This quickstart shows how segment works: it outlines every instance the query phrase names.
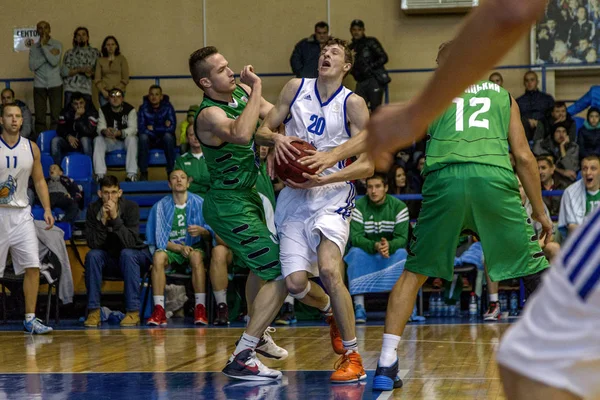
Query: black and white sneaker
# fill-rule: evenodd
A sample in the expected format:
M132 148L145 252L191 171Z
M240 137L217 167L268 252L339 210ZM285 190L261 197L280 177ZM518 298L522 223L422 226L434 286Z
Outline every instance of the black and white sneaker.
M247 380L261 380L270 381L277 380L282 378L282 373L279 371L271 369L261 363L252 349L247 349L242 351L235 356L232 355L226 365L222 372L227 376L234 379Z
M270 334L270 333L274 333L277 329L270 327L268 327L263 334L256 348L256 352L261 355L268 358L279 360L283 360L287 358L288 354L287 350L277 345L274 341Z

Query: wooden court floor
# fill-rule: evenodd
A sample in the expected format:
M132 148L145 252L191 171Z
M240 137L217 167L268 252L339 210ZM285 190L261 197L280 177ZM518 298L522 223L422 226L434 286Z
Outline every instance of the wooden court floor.
M10 378L18 377L71 375L75 376L105 374L124 377L128 374L142 373L139 382L142 386L145 380L155 381L154 388L161 388L156 383L156 376L189 375L193 382L193 394L186 398L306 398L303 393L319 393L323 396L309 396L315 398L358 399L362 398L439 399L504 399L494 356L500 337L509 325L499 324L470 324L409 325L404 334L399 351L401 373L404 377L404 387L393 392L371 393L370 385L380 349L383 326L358 326L357 335L365 369L369 370L368 384L348 390L331 389L327 379L338 357L331 350L327 326L278 328L273 335L277 343L288 350L290 357L283 361L264 361L271 367L283 370L287 384L286 391L273 392L275 396L259 397L241 393L223 392L221 387L233 383L220 373L241 332L242 328L176 328L88 329L58 330L47 336L31 336L18 331L0 331L3 350L0 354L0 389L10 393ZM174 390L170 396L167 389L167 398L183 398ZM40 377L37 389L41 392L44 380ZM77 389L78 384L70 384L65 390Z

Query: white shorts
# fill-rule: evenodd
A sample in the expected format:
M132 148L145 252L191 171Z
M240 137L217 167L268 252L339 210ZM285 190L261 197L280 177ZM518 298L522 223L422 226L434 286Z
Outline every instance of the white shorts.
M497 355L499 364L528 378L557 388L566 390L584 398L597 398L600 394L600 285L597 278L600 274L600 249L598 236L588 240L584 237L582 241L571 240L560 255L561 261L550 268L543 278L543 283L527 303L522 319L509 329L502 339ZM595 232L600 234L600 223Z
M280 242L280 258L283 276L286 277L296 271L306 271L314 277L319 275L317 259L317 249L320 243L322 234L338 246L343 257L349 235L349 228L350 216L355 203L355 189L353 184L343 182L309 189L292 189L287 187L282 190L279 195L275 212L275 223Z
M39 258L38 241L35 227L30 207L18 208L0 207L0 276L3 276L9 249L11 250L12 262L16 275L24 274L26 268L39 268Z

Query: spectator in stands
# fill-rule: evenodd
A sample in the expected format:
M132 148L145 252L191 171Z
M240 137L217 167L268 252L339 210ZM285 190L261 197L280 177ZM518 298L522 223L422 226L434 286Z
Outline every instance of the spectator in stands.
M355 54L354 65L351 72L357 83L355 90L356 94L364 98L371 112L375 110L382 102L384 93L387 86L391 81L387 72L383 66L388 62L388 57L380 43L375 37L369 37L365 36L365 26L363 21L356 19L351 22L350 28L350 32L352 36L352 41L349 47Z
M387 177L387 181L389 184L389 188L388 193L394 195L413 194L413 191L408 183L408 178L406 168L402 165L395 164L389 171ZM421 201L419 200L404 201L407 205L409 210L409 215L411 219L417 219L421 205Z
M561 9L560 13L557 18L557 36L555 42L560 40L565 43L568 43L569 33L574 21L571 17L568 10L564 9Z
M31 112L27 105L23 101L16 99L14 91L10 88L4 88L0 94L1 100L0 111L0 115L2 115L3 105L14 103L18 105L21 110L23 121L22 128L21 126L20 136L27 138L36 142L37 136L33 131L33 117ZM2 131L2 127L0 124L0 134Z
M590 43L589 39L587 38L581 38L579 41L578 47L576 48L575 55L577 58L583 62L587 62L588 55L590 51L594 50Z
M318 62L321 52L321 46L325 44L330 37L328 23L321 21L314 25L314 34L298 42L295 46L292 54L290 60L291 67L293 72L297 78L317 78L318 74Z
M582 159L590 155L600 155L600 109L592 106L588 111L587 118L583 126L579 131L577 141L579 148L579 158Z
M78 203L83 197L82 192L73 179L63 175L63 170L59 165L55 164L50 166L49 172L50 176L46 180L50 197L51 208L59 208L66 212L61 221L72 223L76 220L79 213L79 208Z
M571 56L566 42L556 40L555 43L554 48L552 52L552 58L554 63L559 64L578 64L582 62L579 59Z
M575 230L583 221L586 216L600 207L600 157L593 155L583 159L581 163L582 179L572 184L565 190L561 201L558 226L559 230L563 230L563 234L569 234Z
M186 267L191 268L192 282L195 294L194 324L207 325L205 275L203 244L211 241L212 235L211 229L206 223L202 214L203 198L188 192L189 178L183 170L174 170L169 176L169 186L172 190L172 195L167 195L152 207L148 220L146 234L148 244L153 255L152 284L154 303L154 310L151 317L147 320L147 325L166 326L167 322L164 299L165 281L165 270L169 265L174 268L176 272L185 273Z
M503 81L503 76L498 72L493 72L489 77L489 81L495 83L501 87L503 87L504 79Z
M571 50L576 50L577 46L580 44L580 40L587 39L591 43L595 37L595 27L593 23L588 20L588 13L586 8L580 5L577 9L576 16L577 20L572 24L569 34L569 38L568 42Z
M189 151L178 157L175 162L175 169L180 169L184 171L190 179L189 191L203 198L204 198L210 187L210 176L206 164L200 143L194 132L194 125L188 125L187 132L187 142L189 145Z
M67 105L60 115L57 131L57 136L51 140L51 151L55 164L60 164L62 160L64 153L68 151L75 151L82 152L86 155L92 157L92 147L98 122L98 114L93 105L87 105L85 98L81 93L76 92L71 95L71 104Z
M187 130L190 125L193 125L196 113L200 107L197 105L191 105L188 109L187 113L186 120L181 123L180 130L179 141L181 154L187 152L189 148L189 144L187 140Z
M100 299L103 274L122 277L124 281L124 287L126 316L121 322L121 326L134 326L140 323L139 312L140 307L139 288L141 277L141 271L149 268L152 262L152 257L147 247L139 236L139 208L138 204L123 197L117 178L109 174L100 181L98 193L99 199L88 206L86 217L86 238L90 250L85 257L85 280L88 296L88 315L84 325L88 327L96 327L101 323L100 310Z
M578 114L582 111L591 106L600 109L600 85L596 85L591 87L587 93L570 106L569 106L567 110L570 115L574 116Z
M521 111L521 118L529 141L533 138L539 120L542 119L554 104L554 99L549 95L538 90L538 75L533 71L528 71L524 76L524 83L526 90L524 94L516 100Z
M62 54L62 43L50 37L51 28L48 22L44 21L37 22L37 32L40 38L38 42L30 47L29 62L29 68L34 74L34 96L35 120L35 130L38 135L49 128L46 123L47 101L49 100L51 121L49 129L56 129L60 112L62 107L62 93L63 95L62 78L60 72L60 62Z
M73 38L73 48L67 51L64 56L61 71L64 84L64 104L68 106L71 102L71 97L74 92L78 92L83 94L86 100L88 106L92 105L92 78L94 74L98 58L101 56L99 51L89 45L89 32L87 28L83 27L79 27L74 31Z
M121 53L119 44L117 40L114 36L107 36L103 41L101 49L102 57L97 60L94 81L99 93L100 108L108 103L108 91L113 88L121 89L124 94L129 81L129 68L127 60Z
M107 171L105 156L107 151L126 150L126 170L127 176L126 181L137 181L137 162L138 146L137 131L138 127L137 122L137 114L135 108L130 104L124 101L124 92L120 89L114 88L109 91L109 103L100 108L97 130L98 135L94 140L94 155L93 160L95 173L98 181L102 179Z
M417 159L415 167L415 170L412 171L410 175L410 186L413 193L421 193L424 182L424 178L422 174L423 169L425 164L425 154L420 154Z
M567 34L564 38L558 37L559 33L557 29L557 25L556 21L553 17L549 17L546 22L548 33L549 38L554 42L556 40L567 40L568 38L568 31Z
M589 0L588 3L588 10L589 20L592 21L598 28L598 23L600 23L600 1L598 0Z
M564 124L567 130L569 138L571 142L576 142L577 132L576 123L568 113L566 105L564 102L556 102L552 108L552 110L549 115L538 121L533 140L535 141L546 138L552 135L556 124L560 123Z
M592 47L592 49L591 47L587 53L585 62L586 61L588 63L596 63L598 60L598 53L596 49Z
M406 248L408 239L409 223L409 215L407 206L401 201L387 194L388 186L386 176L377 174L367 179L367 195L356 201L356 207L353 211L350 229L351 247L344 259L348 265L348 276L350 291L354 301L356 323L366 323L366 312L364 302L364 293L384 293L390 291L402 272L407 255Z
M556 161L556 172L567 178L572 182L576 179L579 168L579 147L575 142L571 142L564 123L559 123L554 125L554 130L553 135L535 142L532 151L536 156L547 155L552 155Z
M169 96L162 93L162 88L156 84L149 87L149 94L144 97L143 103L139 110L138 115L139 151L138 160L141 173L141 180L148 180L148 166L150 149L155 148L159 148L164 150L167 164L166 168L168 176L173 169L175 158L175 150L176 142L175 138L176 118L175 111L169 100Z
M564 190L569 186L570 182L561 175L555 172L555 166L553 157L549 156L536 156L542 189L544 191ZM551 216L558 216L560 205L561 196L545 197L543 199L544 203L549 210Z

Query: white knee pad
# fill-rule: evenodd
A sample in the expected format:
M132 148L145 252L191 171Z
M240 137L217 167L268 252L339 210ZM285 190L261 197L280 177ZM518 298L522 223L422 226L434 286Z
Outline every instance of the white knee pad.
M300 300L302 300L309 292L311 288L311 283L309 280L306 287L301 293L295 294L290 292L289 295L295 299Z

